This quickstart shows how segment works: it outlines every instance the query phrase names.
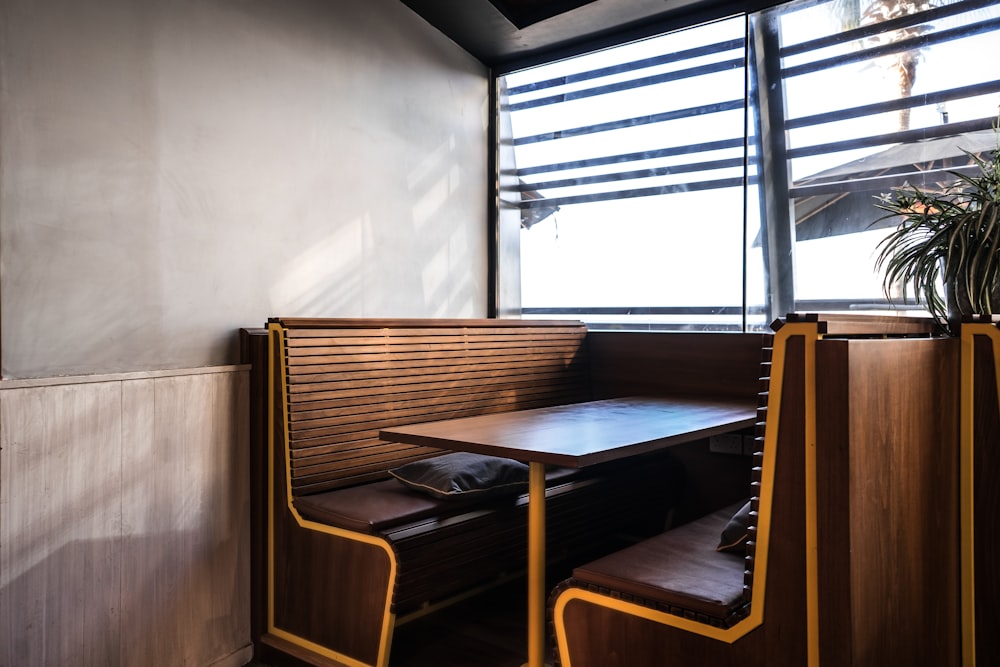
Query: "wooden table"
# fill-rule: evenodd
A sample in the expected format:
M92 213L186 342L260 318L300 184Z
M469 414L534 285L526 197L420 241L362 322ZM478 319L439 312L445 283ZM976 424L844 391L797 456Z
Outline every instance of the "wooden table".
M544 663L545 639L545 468L547 464L579 468L636 455L751 426L756 418L756 404L749 401L685 397L628 397L430 422L381 430L380 437L385 440L511 458L529 463L528 576L528 667L542 667Z

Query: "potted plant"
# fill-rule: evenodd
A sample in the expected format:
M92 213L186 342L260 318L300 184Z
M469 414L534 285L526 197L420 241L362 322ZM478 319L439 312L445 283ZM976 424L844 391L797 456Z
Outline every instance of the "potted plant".
M965 315L991 315L1000 304L1000 191L1000 130L993 128L998 137L998 149L984 157L965 151L979 169L972 176L949 171L958 180L937 194L906 185L878 198L877 207L889 213L880 219L899 217L900 223L879 245L875 268L885 271L882 288L891 302L891 289L899 285L904 300L911 289L917 300L923 303L943 332L949 335L958 335L958 325Z

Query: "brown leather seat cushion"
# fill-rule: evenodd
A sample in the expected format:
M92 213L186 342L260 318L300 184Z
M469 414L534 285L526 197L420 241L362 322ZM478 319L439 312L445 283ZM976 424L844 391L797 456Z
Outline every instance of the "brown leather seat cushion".
M579 583L607 589L658 603L689 610L722 620L743 605L744 556L716 551L722 530L742 503L738 503L692 522L665 532L575 569L572 576Z
M295 507L304 518L352 531L375 534L390 528L430 518L446 518L484 507L509 505L525 497L517 496L471 500L453 499L438 499L426 494L408 489L395 478L352 487L298 497L294 501ZM581 471L567 468L553 468L547 471L547 487L567 482L583 475Z

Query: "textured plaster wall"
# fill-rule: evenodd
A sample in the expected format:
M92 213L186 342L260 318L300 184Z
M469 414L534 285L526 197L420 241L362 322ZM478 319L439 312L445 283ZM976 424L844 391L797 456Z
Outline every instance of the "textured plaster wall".
M2 372L5 379L206 366L236 362L236 329L262 325L268 316L485 316L486 307L486 149L487 75L485 68L395 0L179 0L151 3L128 0L0 0L0 295Z

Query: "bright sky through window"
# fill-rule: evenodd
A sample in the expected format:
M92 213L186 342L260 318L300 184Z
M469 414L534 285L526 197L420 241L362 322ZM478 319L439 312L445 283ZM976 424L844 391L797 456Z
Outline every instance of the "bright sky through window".
M522 192L500 192L507 201L524 200L520 251L521 305L527 314L576 316L593 323L646 324L667 328L761 328L782 312L770 312L773 302L811 310L886 308L880 277L874 272L874 248L887 231L875 222L874 195L922 170L939 180L942 165L959 164L962 153L944 137L981 139L1000 103L998 4L966 9L956 2L925 19L854 31L832 2L785 4L763 15L738 16L505 76L516 164L501 166L517 173ZM916 62L905 125L901 130L899 75L894 65L903 56ZM754 65L751 52L780 62L779 81L767 81ZM784 163L787 177L760 171ZM782 241L781 226L792 229L791 241ZM774 289L785 290L795 301L775 297ZM759 111L761 99L771 106L771 116ZM861 12L882 0L861 0Z

